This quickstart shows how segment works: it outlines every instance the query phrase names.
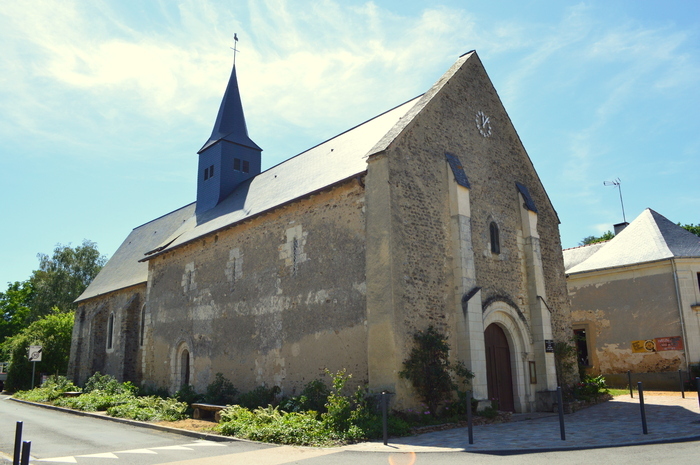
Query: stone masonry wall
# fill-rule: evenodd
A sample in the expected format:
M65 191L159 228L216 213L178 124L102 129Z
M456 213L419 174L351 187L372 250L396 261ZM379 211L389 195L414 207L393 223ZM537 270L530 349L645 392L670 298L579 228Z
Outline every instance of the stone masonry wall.
M395 272L396 300L394 309L396 338L403 341L403 353L397 355L397 371L408 353L414 332L434 324L449 335L455 331L454 284L451 269L453 251L450 247L450 212L447 180L450 175L444 153L451 153L460 159L470 183L471 233L475 257L477 285L482 287L481 295L484 307L492 300L502 300L521 311L527 319L528 296L522 245L521 198L515 183L520 182L528 188L538 209L538 224L547 292L546 299L555 314L555 339L561 340L568 336L566 326L569 320L557 217L534 169L478 58L475 54L444 85L442 89L380 157L387 158L392 211L392 259ZM492 221L499 226L501 254L491 254L489 228ZM490 118L490 132L486 138L479 131L475 119L479 110Z
M139 382L141 374L139 361L140 357L139 335L140 329L140 314L147 285L141 284L90 299L81 303L76 311L75 316L68 373L75 383L82 384L97 371L103 374L109 374L121 381ZM108 330L108 322L111 314L115 318L111 348L107 348Z
M144 370L148 375L145 382L177 390L177 347L187 347L192 358L190 383L201 393L220 371L242 392L263 384L280 386L284 394L298 393L307 382L320 377L322 369L338 370L345 368L359 381L367 378L366 342L364 188L356 179L341 186L281 208L252 220L201 239L150 261Z

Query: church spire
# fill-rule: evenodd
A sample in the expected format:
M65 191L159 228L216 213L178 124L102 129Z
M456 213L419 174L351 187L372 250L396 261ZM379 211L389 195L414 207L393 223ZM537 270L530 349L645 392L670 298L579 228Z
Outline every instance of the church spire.
M199 151L200 153L217 142L223 140L258 150L262 150L249 138L241 101L237 79L235 63L234 61L230 78L220 106L217 118L211 135L209 139Z
M198 152L199 158L197 189L197 200L196 213L202 213L214 207L227 197L243 182L255 176L261 172L261 153L262 149L249 138L245 121L236 73L235 56L237 50L234 46L234 61L230 78L221 103L215 124L210 137L204 145ZM235 34L233 39L237 42L238 38Z

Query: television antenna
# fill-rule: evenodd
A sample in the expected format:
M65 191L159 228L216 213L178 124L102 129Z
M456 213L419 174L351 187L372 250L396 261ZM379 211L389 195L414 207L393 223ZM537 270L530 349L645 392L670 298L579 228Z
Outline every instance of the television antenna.
M603 182L604 186L614 186L618 188L620 199L622 210L623 218L623 222L626 223L626 219L625 214L623 200L621 190L621 179L617 178L611 181L605 181Z

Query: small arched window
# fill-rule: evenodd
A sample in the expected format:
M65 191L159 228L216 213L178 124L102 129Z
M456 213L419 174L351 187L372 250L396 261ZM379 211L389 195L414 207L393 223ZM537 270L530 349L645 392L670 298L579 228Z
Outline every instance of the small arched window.
M114 331L114 313L110 313L109 320L108 318L107 337L107 349L112 349L113 347Z
M181 388L186 386L190 384L190 355L188 350L184 349L180 356L180 381Z
M495 222L490 222L490 236L491 252L495 254L500 254L500 242L499 231L498 227Z

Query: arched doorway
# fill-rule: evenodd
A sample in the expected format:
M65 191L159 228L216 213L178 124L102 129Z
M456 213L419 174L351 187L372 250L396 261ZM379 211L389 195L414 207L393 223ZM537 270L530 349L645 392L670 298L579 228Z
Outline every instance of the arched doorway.
M508 411L515 411L514 405L513 388L513 381L511 369L510 349L506 335L502 328L493 322L485 329L486 367L487 375L488 395L490 399L497 399L499 410Z

